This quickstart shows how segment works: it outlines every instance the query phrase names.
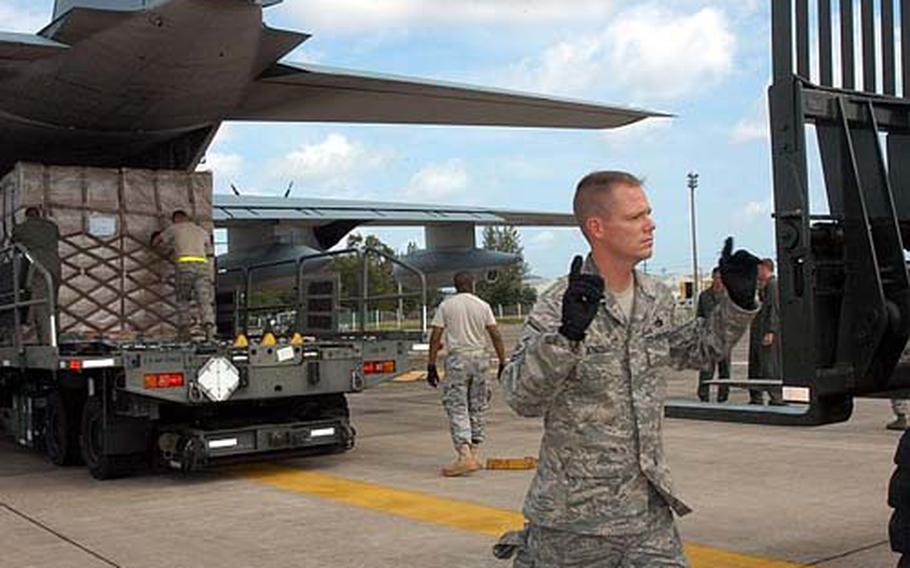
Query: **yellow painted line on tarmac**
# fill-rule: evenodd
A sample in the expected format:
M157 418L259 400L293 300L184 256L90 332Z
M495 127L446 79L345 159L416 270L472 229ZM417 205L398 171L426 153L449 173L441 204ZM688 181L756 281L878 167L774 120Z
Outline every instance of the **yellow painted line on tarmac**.
M741 554L722 549L690 543L684 546L687 557L694 568L799 568L808 566L804 564Z
M334 476L322 473L275 466L264 466L240 471L243 477L277 489L325 499L369 510L381 512L403 518L496 537L507 531L521 529L524 524L523 515L519 512L496 508L470 502L436 496L428 493L407 490ZM806 565L742 554L698 544L685 544L686 553L694 568L798 568Z
M523 516L518 513L477 504L444 498L425 493L397 489L381 485L347 479L316 472L269 467L244 472L242 476L279 489L319 497L353 506L385 513L409 519L450 527L497 537L504 532L523 526Z

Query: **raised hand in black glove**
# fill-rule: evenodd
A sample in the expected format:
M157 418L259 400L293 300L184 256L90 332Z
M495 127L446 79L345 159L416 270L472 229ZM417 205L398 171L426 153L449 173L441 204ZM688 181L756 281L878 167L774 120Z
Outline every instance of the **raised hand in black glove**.
M427 369L427 376L426 378L427 382L431 387L436 388L438 387L440 380L437 369L435 364L428 364Z
M501 376L505 368L505 363L501 362L498 367L497 376L497 380L501 379Z
M584 340L587 329L595 317L600 303L604 296L604 281L601 276L592 274L581 274L583 260L581 256L576 256L572 261L567 288L562 299L562 318L559 333L568 339L574 341Z
M758 267L762 260L741 248L733 255L733 237L727 237L719 263L723 283L731 300L741 308L751 310L756 308L755 301Z

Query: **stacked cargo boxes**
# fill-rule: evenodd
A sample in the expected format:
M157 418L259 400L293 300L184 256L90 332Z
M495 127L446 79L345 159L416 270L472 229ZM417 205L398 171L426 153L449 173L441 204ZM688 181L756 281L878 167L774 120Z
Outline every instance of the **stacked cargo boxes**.
M13 224L23 221L26 207L35 206L59 226L61 238L59 248L62 267L62 281L58 299L59 333L61 341L104 339L133 341L173 338L176 334L176 311L172 264L168 256L150 246L152 232L168 227L173 210L183 209L204 228L212 231L212 181L210 172L194 172L47 166L35 164L18 164L0 183L0 224L3 246L9 245Z

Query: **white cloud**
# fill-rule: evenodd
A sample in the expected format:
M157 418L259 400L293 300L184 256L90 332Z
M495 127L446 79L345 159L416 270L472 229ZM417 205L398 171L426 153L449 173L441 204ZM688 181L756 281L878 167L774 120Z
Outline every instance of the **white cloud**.
M510 180L520 179L537 181L551 174L553 170L552 164L545 163L538 159L534 159L524 155L505 155L497 159L497 169Z
M616 38L611 50L611 65L617 73L617 79L641 93L663 98L674 98L716 84L732 71L735 37L723 12L713 8L705 8L690 16L675 16L654 8L632 10L627 16L611 24L608 34Z
M621 89L633 97L648 100L663 100L681 97L717 84L732 72L736 40L725 13L709 6L691 14L680 14L650 4L627 10L616 15L605 29L597 33L565 40L546 49L541 55L523 60L508 72L508 81L516 86L547 92L583 94L593 89Z
M209 151L206 155L204 162L200 164L198 169L203 170L210 170L217 176L223 179L235 179L243 172L244 160L239 154L214 152Z
M749 115L743 118L736 123L731 131L730 138L731 142L735 144L741 144L756 141L770 141L769 116L767 98L763 95L754 105Z
M769 128L766 120L748 118L739 121L734 127L731 136L731 141L736 144L740 144L760 140L766 140L770 139Z
M470 177L463 161L458 159L451 159L445 162L430 164L426 166L413 175L403 191L403 196L407 199L433 202L465 193L468 189Z
M239 154L223 148L235 139L235 125L226 123L221 126L209 147L202 161L196 169L200 171L212 171L219 189L224 189L231 183L235 183L242 175L246 160ZM241 191L248 192L248 188L244 187Z
M526 242L529 247L546 247L554 244L557 238L556 233L552 230L544 230L531 235L528 239L527 237Z
M529 89L545 93L579 94L589 90L600 81L605 66L607 46L607 38L600 34L580 37L558 43L549 47L539 56L524 59L509 70L508 80L518 88Z
M649 118L621 128L605 130L602 135L610 146L615 147L657 143L661 141L661 136L671 129L676 119L672 118L659 118Z
M755 220L769 218L773 207L771 197L763 201L754 201L748 202L742 211L742 215L745 217L746 221L751 222Z
M299 184L316 190L335 189L346 189L357 176L380 168L388 164L392 156L391 152L369 148L338 133L330 133L323 141L305 145L274 162L269 169L272 175L283 180L295 180Z
M4 4L0 4L0 22L2 22L3 31L18 32L36 32L48 24L51 20L50 10L37 10L33 8L23 9Z
M287 2L277 9L286 13L309 29L320 30L324 33L349 33L372 30L384 31L391 27L418 25L446 26L467 24L486 25L557 25L565 23L584 23L604 18L611 12L611 0L573 0L570 8L561 0L464 0L457 2L445 0L345 0L308 0Z
M221 124L209 147L212 148L216 148L235 140L236 125L232 123L225 123L227 122Z

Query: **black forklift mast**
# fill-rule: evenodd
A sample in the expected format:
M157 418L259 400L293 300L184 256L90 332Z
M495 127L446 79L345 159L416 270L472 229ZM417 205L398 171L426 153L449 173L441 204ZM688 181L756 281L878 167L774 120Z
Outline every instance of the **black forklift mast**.
M895 0L841 0L834 15L831 0L815 0L812 12L809 0L771 0L773 80L769 93L776 240L781 323L782 385L809 403L780 407L679 403L668 405L667 416L784 425L817 425L848 420L854 396L907 396L910 392L910 369L898 364L910 336L910 291L904 243L910 241L910 96L910 45L910 0L900 0L900 22L896 22ZM814 126L828 204L810 204L806 125ZM840 70L835 68L834 20L840 21L839 48ZM898 55L900 60L902 93L898 93ZM817 43L817 51L810 55L810 43Z

